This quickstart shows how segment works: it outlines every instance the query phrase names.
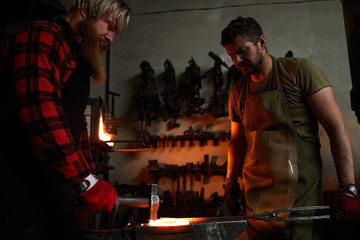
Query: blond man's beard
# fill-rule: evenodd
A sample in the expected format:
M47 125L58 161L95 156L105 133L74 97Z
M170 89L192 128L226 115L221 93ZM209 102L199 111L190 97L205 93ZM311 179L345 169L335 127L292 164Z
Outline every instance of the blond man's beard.
M106 70L104 66L102 55L103 51L107 50L109 47L109 43L105 40L99 38L97 34L93 25L96 19L85 19L79 26L78 30L82 40L80 48L80 55L82 59L90 63L92 70L93 74L91 78L95 83L102 84L106 81Z

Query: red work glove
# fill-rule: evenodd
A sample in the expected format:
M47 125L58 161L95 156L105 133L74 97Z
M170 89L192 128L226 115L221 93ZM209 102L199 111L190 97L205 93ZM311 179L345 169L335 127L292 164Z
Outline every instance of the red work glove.
M360 194L358 190L354 185L350 184L345 188L341 189L336 193L335 194L331 202L330 206L332 214L333 219L336 220L360 220Z
M117 193L115 189L112 185L105 181L101 179L97 179L94 175L90 175L80 183L75 184L75 189L82 185L86 187L77 192L78 199L80 202L80 207L84 208L90 213L99 213L105 210L108 214L112 210L115 201L117 197Z

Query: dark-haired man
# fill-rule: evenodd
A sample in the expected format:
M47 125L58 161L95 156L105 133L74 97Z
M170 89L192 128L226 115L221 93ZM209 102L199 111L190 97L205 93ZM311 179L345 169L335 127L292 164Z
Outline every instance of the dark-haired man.
M333 209L342 217L350 219L359 218L360 200L355 184L353 157L349 133L329 81L322 71L308 60L301 58L274 58L267 52L266 39L259 24L252 18L239 17L229 23L222 33L222 44L226 49L236 67L244 73L245 77L234 85L229 96L229 118L231 122L231 137L228 153L228 161L227 178L225 184L225 198L230 210L237 210L236 199L239 195L237 179L240 175L244 196L244 214L250 215L282 208L321 205L322 177L322 168L318 130L318 120L322 125L329 136L332 153L336 166L339 185L341 189L334 199ZM293 223L256 221L249 219L247 232L250 239L318 239L319 235L315 221L306 221ZM355 213L348 210L355 209Z

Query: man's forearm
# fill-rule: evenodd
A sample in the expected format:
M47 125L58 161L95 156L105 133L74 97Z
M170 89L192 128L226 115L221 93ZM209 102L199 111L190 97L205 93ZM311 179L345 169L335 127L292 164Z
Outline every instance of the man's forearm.
M355 184L354 167L353 158L351 145L350 136L348 131L346 127L342 128L338 128L333 134L329 135L330 140L330 144L331 150L336 168L339 185L340 187L344 187L350 184Z
M241 174L246 153L246 150L247 146L245 137L244 132L244 127L242 123L231 121L231 137L228 149L228 154L227 177L227 182L230 181L234 181L236 182L238 178Z
M244 161L245 155L244 143L240 142L230 141L230 144L228 150L228 157L227 174L226 178L233 180L231 181L236 181L237 179L241 174Z

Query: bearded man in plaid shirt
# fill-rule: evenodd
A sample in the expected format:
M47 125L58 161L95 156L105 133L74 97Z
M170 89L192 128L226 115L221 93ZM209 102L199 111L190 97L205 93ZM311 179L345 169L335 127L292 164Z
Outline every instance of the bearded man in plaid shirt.
M70 12L63 18L58 18L54 21L36 21L17 29L5 40L1 42L0 64L1 97L0 102L0 125L1 137L7 141L1 145L3 172L1 182L2 196L5 201L1 206L1 223L13 239L75 239L73 220L73 201L74 191L80 202L80 207L88 212L110 212L117 196L115 188L105 181L96 178L94 164L91 155L84 114L90 90L90 79L99 83L105 82L106 76L102 60L102 52L108 49L117 34L121 35L132 11L123 0L74 0Z

